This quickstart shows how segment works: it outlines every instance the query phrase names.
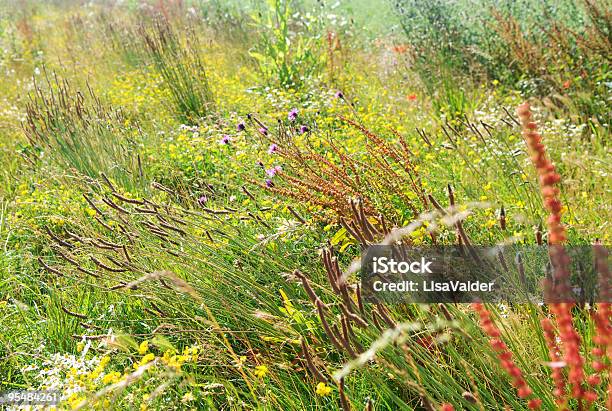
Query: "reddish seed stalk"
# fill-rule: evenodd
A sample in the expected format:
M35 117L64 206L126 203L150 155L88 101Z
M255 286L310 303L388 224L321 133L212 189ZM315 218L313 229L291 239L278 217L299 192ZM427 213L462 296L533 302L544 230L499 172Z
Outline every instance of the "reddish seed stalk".
M588 377L587 382L591 385L597 385L601 382L601 378L607 369L608 372L607 409L612 409L612 368L609 363L612 363L612 326L609 319L612 318L612 311L610 305L611 296L610 281L610 274L608 266L608 254L606 249L601 244L597 243L594 246L595 259L599 276L599 289L601 302L596 305L597 309L593 314L593 319L595 323L595 333L593 340L595 346L592 350L593 359L592 366L596 373Z
M490 337L490 343L494 351L496 352L501 365L512 378L512 385L516 388L518 396L523 399L526 399L532 395L532 391L525 380L520 369L515 363L512 357L512 353L506 345L501 339L501 333L492 320L490 311L486 309L482 303L476 303L471 306L478 313L481 327L486 334ZM528 405L530 409L539 409L541 405L541 400L534 398L528 401Z
M574 303L569 300L571 289L569 278L569 259L563 246L567 239L566 228L561 222L562 212L562 205L559 195L560 191L557 185L560 180L560 176L546 154L546 149L542 142L542 136L538 133L536 123L532 121L532 114L528 103L523 103L518 107L517 112L522 128L522 133L531 154L531 159L536 169L539 179L540 189L545 207L549 213L547 224L549 235L549 252L554 271L553 285L549 279L545 285L545 299L552 302L550 309L555 318L563 351L562 358L568 369L568 378L571 396L579 401L584 400L588 403L596 400L597 396L594 391L586 391L583 385L585 379L584 366L585 361L580 352L580 335L574 327L572 321L572 310ZM546 333L553 333L546 338L554 338L554 331L546 319L541 323ZM557 393L562 393L560 376L553 373ZM569 398L562 399L560 404L567 404ZM550 360L555 361L554 354Z
M558 363L562 362L561 353L556 339L554 327L549 318L544 318L541 322L546 342L549 352L550 360L554 363ZM554 366L552 369L552 376L555 387L553 394L557 400L557 404L561 406L565 393L565 381L562 368L558 366Z

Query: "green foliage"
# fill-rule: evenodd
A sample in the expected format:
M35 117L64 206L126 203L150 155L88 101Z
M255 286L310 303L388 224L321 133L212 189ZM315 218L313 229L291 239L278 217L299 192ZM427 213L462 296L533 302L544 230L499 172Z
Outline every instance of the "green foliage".
M319 74L324 65L321 40L321 34L313 31L314 19L302 15L293 9L291 0L268 0L266 9L250 16L260 38L249 54L256 60L260 70L266 81L272 85L278 84L282 87L298 89L302 87L305 82Z

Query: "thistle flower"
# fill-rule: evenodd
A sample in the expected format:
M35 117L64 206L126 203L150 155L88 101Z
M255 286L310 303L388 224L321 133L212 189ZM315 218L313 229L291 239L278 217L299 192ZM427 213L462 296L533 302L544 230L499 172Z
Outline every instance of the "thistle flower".
M303 134L304 134L310 131L308 126L304 125L303 124L300 128L300 133Z
M271 168L267 170L266 169L266 174L270 177L274 177L278 172L282 171L282 167L277 165L277 166Z
M262 161L258 160L260 161L257 161L256 165L257 163L257 167L258 166L262 168L263 168L265 167Z
M268 135L268 129L265 127L260 127L258 131L263 135L266 136Z
M339 99L344 99L344 93L343 95L342 91L338 91L335 93L335 97Z
M278 145L274 143L270 145L268 150L268 154L272 154L275 153L278 149Z
M229 144L230 140L230 137L227 135L225 135L221 138L220 143L220 144L225 145Z
M246 128L246 126L244 122L241 122L237 124L237 130L240 132L245 130Z
M288 116L289 121L293 121L292 122L296 120L298 115L298 111L297 108L292 108L294 109L291 109L288 115Z
M202 207L208 200L207 196L205 195L203 195L199 197L198 202Z
M266 179L265 182L266 186L269 188L273 187L274 185L274 184L271 179Z

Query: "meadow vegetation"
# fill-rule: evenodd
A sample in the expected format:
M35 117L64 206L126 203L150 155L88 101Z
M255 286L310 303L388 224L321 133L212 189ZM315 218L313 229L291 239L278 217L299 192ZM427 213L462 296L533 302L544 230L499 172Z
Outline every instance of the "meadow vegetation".
M596 246L602 293L610 297L610 279L605 248L612 236L610 129L612 5L609 0L516 1L510 0L270 1L169 0L0 2L0 390L53 389L62 392L58 409L320 409L415 410L554 409L612 409L612 335L609 304L369 304L363 301L355 262L364 248L377 243L489 245L504 243ZM558 271L554 287L564 286Z

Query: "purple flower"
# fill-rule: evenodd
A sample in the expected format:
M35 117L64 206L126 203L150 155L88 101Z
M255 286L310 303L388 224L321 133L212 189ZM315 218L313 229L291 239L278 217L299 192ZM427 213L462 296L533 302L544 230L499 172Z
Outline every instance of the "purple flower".
M262 161L259 161L256 163L259 167L264 168L264 165Z
M295 121L296 120L298 115L298 111L297 108L292 108L288 115L288 119L291 121Z
M267 136L268 134L268 129L266 127L263 127L259 128L259 131L262 135Z
M220 143L221 144L225 145L229 144L230 140L230 137L227 135L225 135L221 138Z
M274 186L274 184L270 179L266 179L265 182L266 186L269 188Z
M344 95L341 91L338 91L335 93L335 97L340 99L344 99Z
M300 128L300 133L303 134L304 134L310 131L308 126L304 125L303 124Z
M240 133L240 131L244 131L246 128L246 126L244 122L241 122L237 124L237 129Z
M202 195L198 200L198 202L202 207L208 200L208 199L206 195Z
M282 170L281 166L278 166L278 165L274 167L267 170L266 169L266 174L270 177L274 177L278 172L282 171Z
M268 150L268 154L272 154L276 152L278 149L278 148L277 144L274 144L274 143L270 145Z

